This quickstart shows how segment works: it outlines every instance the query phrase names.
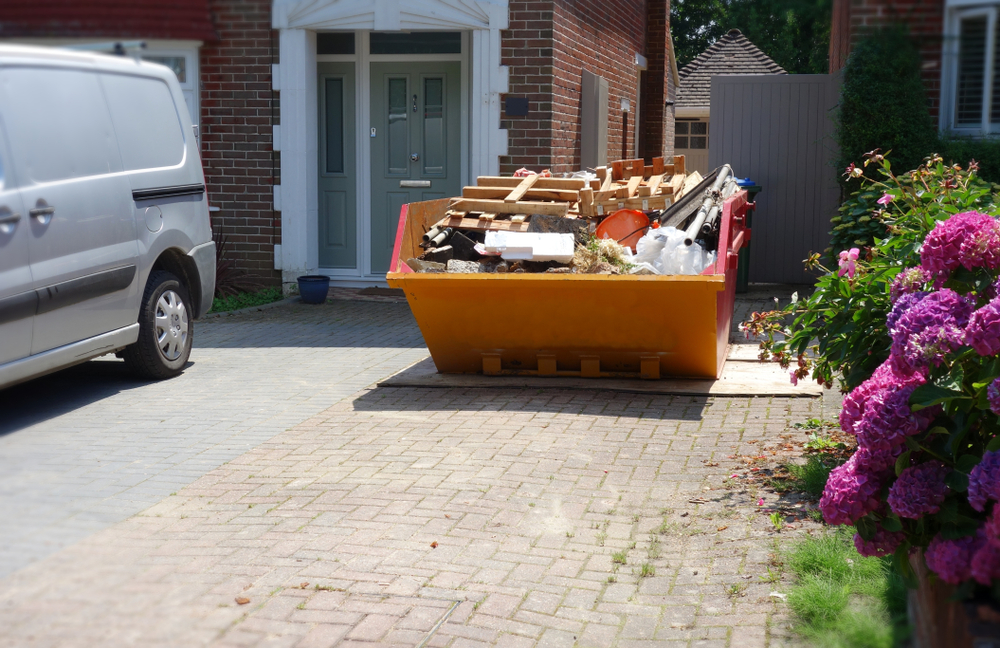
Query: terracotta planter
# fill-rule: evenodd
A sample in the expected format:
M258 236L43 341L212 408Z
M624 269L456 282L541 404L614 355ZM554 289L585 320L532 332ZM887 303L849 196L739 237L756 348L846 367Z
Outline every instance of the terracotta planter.
M1000 648L1000 610L991 602L955 602L948 600L955 593L955 587L936 579L932 582L921 553L911 557L911 564L917 575L919 586L917 590L911 590L908 603L908 615L913 629L912 648Z

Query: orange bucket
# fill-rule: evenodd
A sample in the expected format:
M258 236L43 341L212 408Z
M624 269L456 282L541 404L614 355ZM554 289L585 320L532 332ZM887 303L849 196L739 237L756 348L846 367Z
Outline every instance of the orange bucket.
M629 247L635 254L637 242L641 239L650 223L649 219L643 212L626 209L622 209L615 212L603 220L597 227L595 233L598 239L610 238L618 241L621 245Z

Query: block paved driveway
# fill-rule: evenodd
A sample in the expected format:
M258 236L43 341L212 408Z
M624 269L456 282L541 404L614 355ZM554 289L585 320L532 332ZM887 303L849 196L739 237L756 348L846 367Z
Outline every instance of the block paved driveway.
M716 646L788 646L787 619L770 593L782 585L765 582L777 537L754 499L729 487L736 454L753 455L795 421L835 414L827 400L698 398L619 394L597 391L364 388L425 353L405 305L338 302L312 311L301 305L202 325L195 365L177 382L139 385L129 382L112 366L90 366L20 388L3 405L12 431L0 440L4 547L10 542L8 575L0 583L0 646ZM9 527L32 527L36 543L55 534L58 544L34 555L25 547L32 536ZM69 401L40 397L62 389ZM35 497L34 507L14 500Z

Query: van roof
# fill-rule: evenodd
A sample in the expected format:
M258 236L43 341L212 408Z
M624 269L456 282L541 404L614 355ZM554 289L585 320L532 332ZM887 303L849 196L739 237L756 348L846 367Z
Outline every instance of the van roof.
M30 63L43 65L48 64L57 65L61 63L119 72L143 72L153 76L163 76L163 71L170 71L163 66L140 60L133 57L112 55L88 51L76 51L68 49L32 45L10 44L0 44L0 67L5 65Z

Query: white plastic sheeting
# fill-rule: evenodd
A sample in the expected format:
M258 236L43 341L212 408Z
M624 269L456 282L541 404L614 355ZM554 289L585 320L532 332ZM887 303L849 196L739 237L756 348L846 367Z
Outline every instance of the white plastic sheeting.
M715 262L716 252L707 252L695 241L690 247L684 244L685 232L672 227L651 229L637 242L633 273L643 269L662 275L697 275Z
M573 260L575 248L575 238L573 234L565 233L540 233L493 231L487 231L484 246L488 253L499 253L504 259L511 260L552 261L563 263L568 263Z

